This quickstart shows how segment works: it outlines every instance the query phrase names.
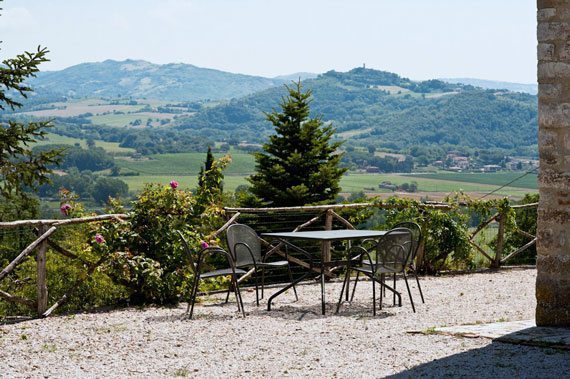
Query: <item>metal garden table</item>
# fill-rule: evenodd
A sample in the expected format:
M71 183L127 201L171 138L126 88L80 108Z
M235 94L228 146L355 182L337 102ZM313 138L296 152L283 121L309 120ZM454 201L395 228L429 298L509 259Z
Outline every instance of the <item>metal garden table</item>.
M261 236L274 238L286 243L290 240L303 240L320 241L322 247L320 269L321 295L322 307L322 314L325 315L325 268L335 265L347 264L347 261L332 261L325 258L325 251L331 241L345 241L382 237L387 231L369 230L357 230L343 229L341 230L308 231L292 232L268 233L262 233ZM303 275L303 276L274 294L268 300L268 310L271 310L271 303L273 299L281 294L306 277L308 274Z

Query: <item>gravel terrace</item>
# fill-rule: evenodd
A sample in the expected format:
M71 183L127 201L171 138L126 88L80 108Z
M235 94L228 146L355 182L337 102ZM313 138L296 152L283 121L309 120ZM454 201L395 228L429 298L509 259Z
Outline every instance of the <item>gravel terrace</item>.
M265 310L265 300L258 309L253 291L244 291L247 318L240 317L234 302L221 306L222 295L211 297L196 307L194 321L183 318L186 304L171 308L120 309L111 311L75 314L0 326L0 377L228 377L359 377L366 378L392 376L404 378L411 377L568 377L570 373L570 351L505 344L482 338L461 338L429 333L434 327L466 324L533 319L535 306L534 290L536 269L508 269L498 272L421 278L427 304L422 304L416 288L412 288L417 310L413 314L407 295L403 295L403 307L392 307L390 296L376 318L371 316L371 286L369 282L359 283L353 304L344 306L337 316L334 311L341 283L327 283L327 316L320 315L320 288L316 283L298 286L299 302L289 292L277 299L271 312ZM426 334L409 334L408 330L425 330ZM403 288L404 282L399 279L398 288Z

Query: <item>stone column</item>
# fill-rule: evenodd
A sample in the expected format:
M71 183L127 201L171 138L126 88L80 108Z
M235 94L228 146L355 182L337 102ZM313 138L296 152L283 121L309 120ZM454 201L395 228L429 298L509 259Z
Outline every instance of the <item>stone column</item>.
M570 0L538 0L537 26L538 48L539 117L539 145L540 167L539 182L540 202L538 210L537 247L538 254L537 261L538 276L536 286L537 307L536 312L536 321L538 326L570 326Z

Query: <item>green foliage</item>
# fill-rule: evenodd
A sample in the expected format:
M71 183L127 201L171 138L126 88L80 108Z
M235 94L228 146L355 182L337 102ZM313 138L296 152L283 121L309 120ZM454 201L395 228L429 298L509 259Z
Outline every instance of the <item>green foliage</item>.
M111 168L115 166L114 159L103 148L93 146L86 149L77 146L44 144L46 145L37 146L32 149L34 153L37 153L57 149L62 151L63 158L61 162L59 162L58 167L62 169L76 168L80 171L90 170L93 171L98 171Z
M59 150L53 150L35 153L28 147L37 139L42 138L46 135L45 129L51 125L47 122L34 122L26 124L13 121L0 122L0 194L3 199L10 199L13 195L24 196L21 190L25 187L32 187L47 182L50 171L47 167L59 162ZM25 99L32 89L23 82L32 77L39 71L38 65L49 60L46 58L47 50L38 47L37 52L20 54L16 58L3 60L0 70L0 83L3 87L0 91L0 110L4 110L7 105L11 110L22 106L20 98L10 97L8 93L15 92Z
M212 162L210 170L204 172L204 185L194 197L191 192L178 189L174 180L169 187L151 183L139 194L130 213L132 218L120 225L107 224L99 231L106 241L106 249L112 257L107 266L109 275L118 282L127 286L130 292L130 302L135 303L175 303L185 294L191 275L190 262L182 246L177 230L182 231L195 249L199 251L201 241L210 241L210 234L223 224L221 203L222 195L220 189L223 178L223 170L230 161L228 156ZM115 213L122 211L117 203L113 203Z
M56 196L60 189L64 188L73 192L85 201L93 201L102 204L106 203L109 197L118 198L125 198L128 194L128 185L122 180L99 175L95 175L90 171L80 172L74 168L68 171L66 175L50 175L51 183L40 185L36 194L43 198Z
M334 130L331 125L327 125L319 118L309 118L310 108L311 90L303 93L300 81L292 87L287 87L289 94L281 103L282 113L275 111L266 115L268 120L274 125L276 133L269 138L269 142L263 145L264 152L255 153L256 165L256 173L248 179L252 186L252 193L264 201L276 206L291 206L315 203L329 203L334 200L340 189L339 182L342 175L346 170L338 167L342 156L336 152L341 143L331 141Z

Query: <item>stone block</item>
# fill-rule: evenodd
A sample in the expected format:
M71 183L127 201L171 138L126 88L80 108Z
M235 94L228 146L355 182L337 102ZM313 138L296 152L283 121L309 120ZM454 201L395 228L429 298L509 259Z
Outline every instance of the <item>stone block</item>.
M568 212L558 208L551 209L539 209L537 213L540 220L553 223L567 224L570 223L570 212Z
M570 37L570 24L566 22L539 22L537 28L537 38L539 42L553 42L558 40L565 41Z
M555 45L551 43L539 43L538 46L538 60L547 61L551 61L556 57L554 56L555 50Z
M539 22L544 21L548 21L555 17L557 12L556 13L556 8L545 8L543 9L539 9L537 12L537 19Z
M538 119L540 127L570 127L570 103L551 104L547 104L541 103L540 105Z
M535 315L536 321L537 326L549 326L553 327L570 326L570 310L563 308L549 307L538 303Z
M538 76L539 80L544 78L545 79L570 79L570 63L562 62L538 62Z
M562 60L566 60L564 61L570 60L570 43L568 42L564 42L559 45L558 52L558 57Z
M556 144L558 141L558 134L556 130L548 130L540 129L538 134L538 138L539 144L542 148L548 149L552 149L556 148Z
M560 97L562 93L562 85L559 83L545 83L543 84L539 84L539 97L541 100L552 99L552 100L556 99Z
M570 173L566 173L554 170L548 167L542 167L538 176L539 182L539 186L542 187L542 186L559 189L561 191L566 191L570 190Z

